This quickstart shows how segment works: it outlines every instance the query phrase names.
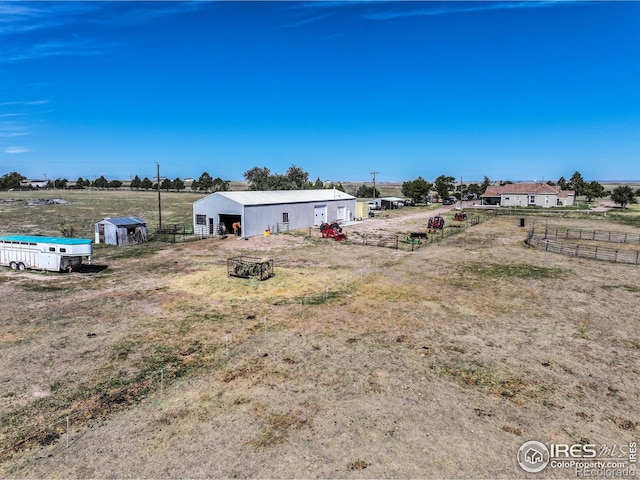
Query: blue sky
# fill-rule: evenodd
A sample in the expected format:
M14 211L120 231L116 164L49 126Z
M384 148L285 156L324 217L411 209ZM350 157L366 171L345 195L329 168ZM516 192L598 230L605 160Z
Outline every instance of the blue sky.
M30 178L90 178L125 179L155 175L158 161L163 177L197 177L204 171L227 180L242 180L244 172L257 165L283 174L291 164L305 169L312 180L369 181L374 170L378 181L432 180L442 174L470 180L555 180L579 170L586 180L640 180L640 2L499 1L495 2L124 2L0 2L0 175L17 171Z

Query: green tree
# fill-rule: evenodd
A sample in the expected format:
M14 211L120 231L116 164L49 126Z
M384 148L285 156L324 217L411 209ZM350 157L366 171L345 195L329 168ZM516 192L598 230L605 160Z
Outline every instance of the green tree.
M136 175L133 179L130 184L130 188L133 189L139 190L141 187L141 181L138 175Z
M568 184L569 188L575 192L576 197L584 195L584 192L586 184L581 174L576 170L570 179Z
M411 198L414 203L420 203L428 197L430 191L433 186L430 182L428 182L420 176L417 179L409 181L403 182L402 189L402 193L407 197Z
M0 188L6 190L15 189L19 189L21 185L21 181L25 180L27 178L17 172L12 172L4 175L0 179Z
M173 180L173 187L176 191L180 192L180 191L185 189L185 184L183 180L178 177L177 178Z
M123 183L122 181L118 180L111 180L113 181L109 181L108 186L109 188L113 188L116 189L122 187Z
M209 192L213 186L213 178L209 173L205 171L200 176L194 183L197 185L197 189L201 191Z
M448 176L442 175L435 179L433 187L437 193L440 198L444 199L449 196L449 192L455 189L454 185L455 179L453 176Z
M568 190L568 183L564 177L562 176L558 179L557 184L562 190Z
M601 198L606 196L606 191L603 185L596 181L592 181L585 185L584 190L584 194L587 200L587 202L591 202L594 198Z
M294 165L290 166L285 175L294 189L302 190L303 189L308 189L310 185L308 175L308 173L302 169Z
M213 180L212 185L212 192L224 191L228 191L229 189L229 182L227 181L222 180L222 179L218 177Z
M478 183L473 183L468 186L467 190L467 194L472 195L473 195L477 200L484 191L482 189L481 185L477 184Z
M162 180L160 187L163 190L167 191L167 192L172 189L173 185L173 181L167 178L166 178Z
M66 189L67 187L68 181L66 178L62 178L60 179L56 179L54 182L54 187L60 189Z
M485 177L484 175L483 180L480 186L480 190L479 195L481 195L485 193L487 189L492 183L492 181L486 175Z
M622 185L624 186L619 186L614 189L611 194L611 199L616 203L620 204L624 210L628 204L632 203L636 203L635 195L631 187L627 185Z
M98 178L94 180L93 185L96 188L108 188L109 184L109 182L103 175Z
M146 177L141 181L140 188L141 188L145 190L149 190L149 189L153 188L153 184L149 178L147 177Z
M247 171L243 174L245 178L249 185L249 189L257 191L262 190L269 190L269 184L270 170L266 167L261 168L257 167L253 167L253 168Z
M315 189L323 189L324 187L324 182L318 177L315 181L313 187Z
M83 179L82 177L78 177L78 178L75 183L75 188L78 189L83 189L86 187L90 187L91 183L89 179Z
M363 198L380 198L380 193L377 188L374 190L373 186L369 186L365 184L363 184L356 192L356 197Z

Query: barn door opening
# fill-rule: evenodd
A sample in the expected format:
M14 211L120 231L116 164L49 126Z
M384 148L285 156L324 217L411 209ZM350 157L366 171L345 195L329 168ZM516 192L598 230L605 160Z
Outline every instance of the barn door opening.
M223 214L219 214L219 234L225 233L232 234L234 233L233 225L236 224L241 223L241 215Z
M99 225L98 223L98 243L105 243L105 235L104 224L100 223Z

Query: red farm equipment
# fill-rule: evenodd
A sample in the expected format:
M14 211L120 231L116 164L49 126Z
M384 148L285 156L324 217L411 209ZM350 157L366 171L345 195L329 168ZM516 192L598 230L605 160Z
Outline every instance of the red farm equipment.
M322 238L332 238L337 241L344 240L348 239L346 233L343 233L342 229L337 222L330 223L324 223L320 225L320 230Z
M440 216L437 216L429 218L427 226L430 233L431 232L432 233L437 230L441 230L444 228L445 222L444 218Z
M454 215L453 220L462 222L467 220L467 215L465 212L461 211L460 212L456 212Z

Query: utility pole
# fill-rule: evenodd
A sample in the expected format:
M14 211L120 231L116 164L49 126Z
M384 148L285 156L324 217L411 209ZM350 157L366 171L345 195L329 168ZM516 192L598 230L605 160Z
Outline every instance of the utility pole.
M158 229L161 230L162 226L161 205L161 199L160 178L160 167L158 161L157 164L157 182L158 204Z
M369 172L373 175L373 198L376 198L376 174L380 173L381 172L374 171L373 172Z

